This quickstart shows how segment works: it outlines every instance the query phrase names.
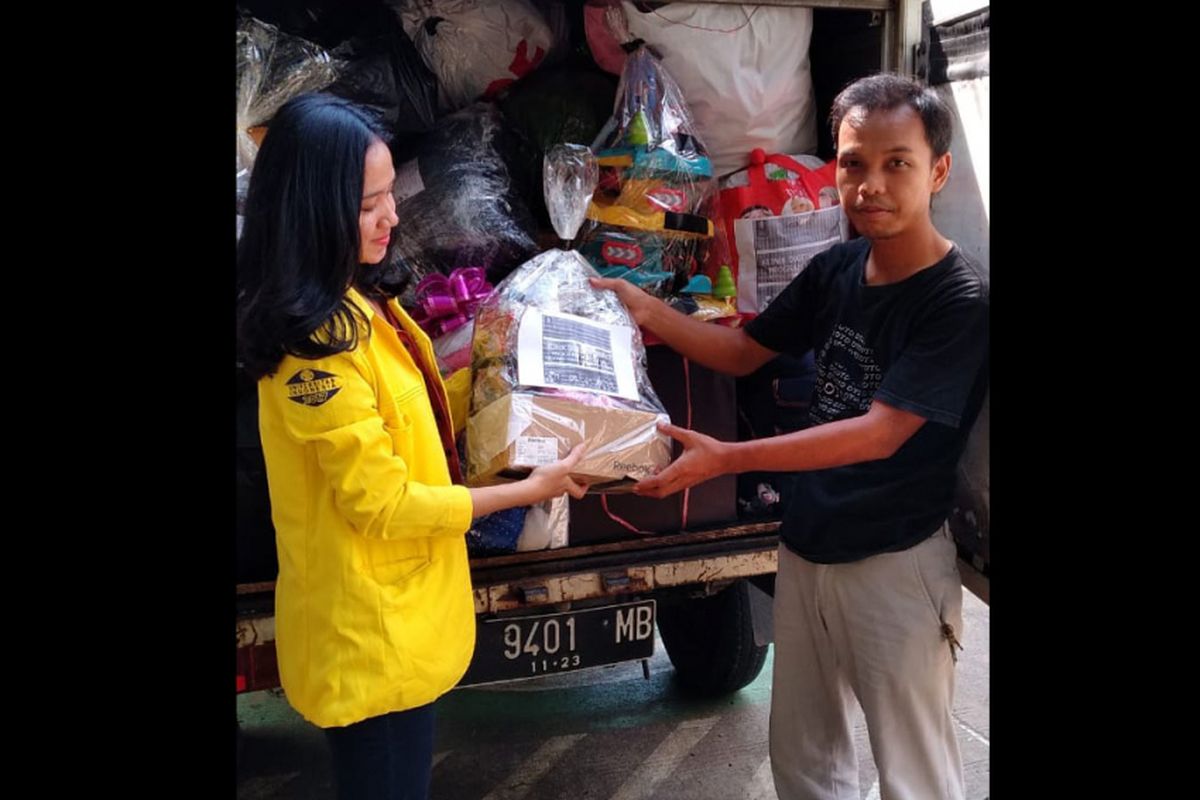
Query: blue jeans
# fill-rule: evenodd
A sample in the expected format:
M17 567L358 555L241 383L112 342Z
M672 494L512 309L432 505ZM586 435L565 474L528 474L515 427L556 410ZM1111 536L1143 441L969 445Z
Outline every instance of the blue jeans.
M325 729L332 754L339 800L428 800L430 787L434 731L433 704L374 717L343 727Z

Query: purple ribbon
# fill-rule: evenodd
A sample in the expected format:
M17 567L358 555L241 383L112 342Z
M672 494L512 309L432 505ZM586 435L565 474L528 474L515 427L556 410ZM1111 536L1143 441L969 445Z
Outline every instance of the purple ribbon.
M433 339L452 331L467 323L474 315L480 303L493 291L493 287L486 279L485 269L478 267L455 269L449 276L434 274L426 277L416 286L415 293L417 304L413 318Z

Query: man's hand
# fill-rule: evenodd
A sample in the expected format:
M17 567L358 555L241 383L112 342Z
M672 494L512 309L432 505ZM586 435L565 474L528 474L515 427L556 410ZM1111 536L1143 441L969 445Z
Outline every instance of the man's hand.
M646 324L653 309L658 300L630 282L623 279L590 278L590 283L593 288L600 289L608 289L614 291L639 326Z
M660 423L658 429L684 444L684 451L677 460L657 475L634 484L633 491L637 495L661 498L719 476L730 471L729 450L728 444L702 434L665 423Z

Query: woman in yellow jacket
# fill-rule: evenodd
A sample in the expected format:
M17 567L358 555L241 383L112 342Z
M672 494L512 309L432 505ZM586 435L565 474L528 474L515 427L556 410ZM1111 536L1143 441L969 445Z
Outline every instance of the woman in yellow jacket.
M430 341L393 299L403 284L386 267L391 229L398 223L392 191L396 176L384 132L366 112L339 98L309 93L286 103L274 118L255 162L238 253L238 323L240 363L258 381L259 419L280 561L276 593L276 641L281 682L289 702L307 719L327 731L341 798L427 798L434 740L432 702L456 684L468 667L474 642L474 613L464 535L473 517L570 493L578 498L585 489L567 476L581 455L580 448L515 484L471 490L461 485L448 393L438 375Z

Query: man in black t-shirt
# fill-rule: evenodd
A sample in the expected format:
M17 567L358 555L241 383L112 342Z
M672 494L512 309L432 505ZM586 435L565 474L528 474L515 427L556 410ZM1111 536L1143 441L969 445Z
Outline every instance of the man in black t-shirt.
M685 445L681 457L658 475L636 485L639 494L660 498L723 474L755 470L796 472L796 484L782 523L775 600L775 654L769 751L780 800L859 800L850 700L856 697L866 717L883 800L963 798L962 766L952 717L955 652L962 630L962 590L954 546L945 523L952 501L956 466L986 390L988 347L988 285L981 268L934 228L930 214L930 198L944 187L951 165L952 114L934 92L904 77L877 75L855 82L838 95L831 113L841 205L860 237L818 255L763 313L741 330L695 322L624 281L593 279L594 286L616 290L639 323L691 360L733 375L749 374L780 353L814 352L817 368L809 429L750 442L728 443L672 426L662 428Z

